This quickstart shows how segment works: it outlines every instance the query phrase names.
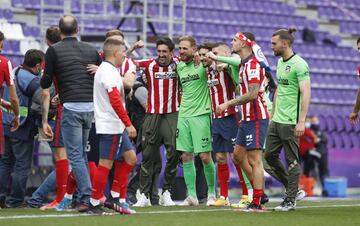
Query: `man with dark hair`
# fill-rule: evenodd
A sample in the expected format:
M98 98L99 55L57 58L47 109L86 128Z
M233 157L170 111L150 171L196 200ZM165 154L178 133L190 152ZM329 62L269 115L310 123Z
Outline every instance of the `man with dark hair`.
M286 211L295 210L296 205L296 201L305 196L298 188L300 172L299 147L299 137L303 135L305 128L305 121L310 101L310 92L311 94L309 67L305 60L293 52L292 46L294 41L294 33L297 29L280 29L273 34L271 39L272 49L275 56L281 57L278 62L277 69L278 85L273 102L272 115L272 119L266 139L265 158L270 168L264 168L270 175L281 182L286 189L286 197L282 203L274 209L278 211ZM288 169L286 170L279 157L281 148L284 148Z
M46 42L48 46L51 46L56 43L60 41L61 41L61 35L59 27L55 26L50 26L46 31Z
M4 118L2 122L4 127L5 141L5 152L0 161L0 177L2 181L0 184L0 199L3 200L7 197L6 202L7 207L20 207L24 205L24 201L27 179L30 172L32 156L34 136L37 132L37 128L35 124L35 115L31 112L30 105L33 94L40 89L40 74L42 70L42 66L44 59L44 53L39 50L31 49L25 52L24 63L15 69L15 78L16 88L20 102L20 125L17 131L13 131L11 123L11 112L4 112ZM5 99L9 99L9 89L5 89L3 94ZM11 177L10 172L14 172Z
M175 146L176 125L178 114L179 100L178 83L176 71L177 58L173 57L174 44L170 38L160 38L156 41L157 53L157 59L151 59L141 60L137 62L139 67L145 70L146 79L148 84L148 97L146 113L142 127L141 141L141 145L143 153L143 158L140 173L140 189L141 197L134 206L142 207L151 205L149 198L152 187L152 182L155 172L156 164L161 158L159 149L162 144L165 145L167 161L165 169L165 179L161 196L159 202L160 205L167 206L171 206L175 205L171 198L170 190L176 175L179 156Z
M60 126L62 107L57 94L56 87L53 85L48 89L43 90L41 89L34 93L32 100L32 109L36 108L36 111L40 114L38 134L38 141L49 141L44 134L41 123L41 108L42 102L42 98L41 96L43 92L50 92L51 96L51 107L52 111L49 115L56 114L54 125L54 136L50 144L54 151L53 151L55 163L55 168L35 191L27 202L28 206L36 208L40 206L40 210L52 209L56 208L63 199L66 191L69 166L66 153L63 142ZM62 40L59 27L55 26L51 26L46 31L46 42L49 47ZM54 200L47 204L43 205L43 199L49 192L55 188L56 190L56 196Z
M177 66L176 71L178 73L179 83L182 89L182 96L177 125L176 140L176 146L177 150L182 152L182 156L184 176L185 181L188 192L188 197L183 201L182 205L189 206L195 206L199 205L196 190L196 174L194 162L194 154L199 154L204 167L204 172L208 188L208 194L207 205L211 205L216 201L215 188L215 166L211 155L212 149L211 138L211 104L210 95L207 83L207 77L206 70L202 64L195 66L194 57L196 50L196 42L194 38L190 36L182 36L179 40L179 49L181 61Z
M76 37L78 31L76 19L72 16L66 15L60 19L59 26L63 40L57 44L49 47L46 53L44 75L41 79L41 85L43 89L49 88L54 80L58 87L60 100L63 105L61 124L61 131L68 158L72 167L80 193L80 202L79 211L89 208L88 207L91 189L90 177L87 168L87 160L85 151L92 120L93 120L93 87L94 77L89 75L86 67L89 63L99 65L101 61L100 57L95 48L83 42L78 41ZM48 114L50 98L49 92L43 94L43 103L42 122L45 135L49 137L53 136L52 130L48 122Z

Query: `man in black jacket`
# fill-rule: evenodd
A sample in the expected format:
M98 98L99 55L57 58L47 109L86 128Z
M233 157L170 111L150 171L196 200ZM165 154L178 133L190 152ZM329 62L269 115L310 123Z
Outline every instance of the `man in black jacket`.
M78 27L75 17L69 15L65 15L60 19L59 24L60 31L63 38L60 42L48 48L45 57L45 64L44 75L41 80L41 87L45 89L49 88L54 80L58 90L60 99L63 106L61 125L61 131L67 154L77 182L80 193L80 200L81 204L79 210L80 211L87 209L91 192L91 186L90 177L87 168L87 159L85 151L92 120L94 115L93 96L93 89L94 77L89 74L86 68L88 64L94 64L99 65L101 61L100 57L95 48L88 44L77 40ZM43 108L42 121L44 133L49 137L53 136L52 131L47 119L49 102L49 95L44 91L43 98Z

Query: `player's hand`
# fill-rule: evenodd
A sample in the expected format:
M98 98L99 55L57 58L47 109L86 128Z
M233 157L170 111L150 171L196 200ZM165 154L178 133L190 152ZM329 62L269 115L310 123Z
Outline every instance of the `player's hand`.
M144 42L141 40L138 41L133 44L133 45L132 49L136 50L135 49L143 48L144 46Z
M358 115L357 113L352 112L349 117L349 121L354 124L358 123L359 120Z
M10 131L13 132L17 130L20 124L20 118L18 116L14 116L10 124Z
M126 129L128 133L129 138L130 138L134 139L137 135L136 129L135 129L133 125L132 125L128 127L126 127Z
M303 122L299 122L296 124L295 131L295 136L300 137L304 134L305 127L305 123Z
M229 105L228 103L224 103L222 104L217 106L216 109L216 115L218 115L218 116L222 114L229 106Z
M58 106L60 103L59 95L58 94L54 96L51 100L51 105L54 107Z
M197 68L200 64L201 63L200 56L198 51L197 50L194 54L194 59L193 57L194 61L194 67Z
M215 60L216 62L217 57L214 53L210 51L211 52L206 53L206 57L212 59L210 60Z
M12 108L11 103L7 101L2 99L1 102L1 107L2 107L7 110L7 112L11 113L12 112Z
M216 70L218 71L222 71L227 69L228 67L228 65L224 63L219 63L221 64L216 64Z
M51 126L47 123L44 123L43 126L43 131L46 137L50 139L54 138L53 137L53 134Z
M98 66L93 64L89 64L88 63L87 70L91 75L95 75L96 72L98 68Z

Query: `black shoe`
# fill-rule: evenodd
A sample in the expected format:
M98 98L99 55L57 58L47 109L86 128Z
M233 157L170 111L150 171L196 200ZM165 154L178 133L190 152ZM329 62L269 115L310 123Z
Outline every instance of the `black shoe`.
M256 205L256 204L252 202L252 203L249 204L246 208L247 210L252 211L257 211L262 210L262 209L261 205Z
M269 202L269 198L268 197L264 192L261 197L261 202L260 200L261 205L263 205Z
M90 205L86 212L87 214L98 215L103 215L101 216L110 215L114 215L114 213L110 213L106 211L99 205L94 206L90 204Z
M118 198L114 198L110 197L104 204L104 206L117 212L121 213L121 206Z

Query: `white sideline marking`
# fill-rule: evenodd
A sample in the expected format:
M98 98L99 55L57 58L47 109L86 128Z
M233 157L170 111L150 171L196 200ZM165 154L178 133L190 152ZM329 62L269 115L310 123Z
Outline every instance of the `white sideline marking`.
M60 218L77 217L92 216L89 214L56 214L42 215L38 215L32 214L34 215L26 215L6 216L2 216L1 215L0 220L15 219L22 219L41 218ZM181 210L159 211L139 212L134 215L143 214L164 214L181 213L185 213L206 212L227 211L234 211L233 207L228 209L222 208L220 209L203 209L195 210L197 209L185 210ZM360 204L344 204L342 205L329 205L307 206L301 206L295 207L298 209L319 208L330 208L351 207L360 207ZM273 208L268 208L268 210L273 210ZM96 216L98 215L93 215Z

